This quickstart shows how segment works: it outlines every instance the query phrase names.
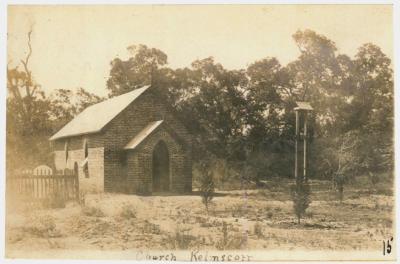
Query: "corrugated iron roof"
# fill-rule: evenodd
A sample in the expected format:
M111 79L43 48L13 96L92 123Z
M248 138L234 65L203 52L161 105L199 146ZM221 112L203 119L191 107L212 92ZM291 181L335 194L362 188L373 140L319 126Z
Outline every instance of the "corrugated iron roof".
M99 103L91 106L87 108L78 115L55 134L49 139L51 140L85 134L100 132L102 128L106 125L115 117L121 112L131 103L151 86L145 86L143 87L124 94L120 95Z
M295 110L301 110L312 111L313 109L309 102L304 102L298 101L300 102L296 102L297 106L297 107L293 109Z
M135 137L130 140L128 144L123 148L125 149L134 149L147 137L158 127L160 126L163 121L164 120L160 120L158 121L150 122L145 128L138 133Z

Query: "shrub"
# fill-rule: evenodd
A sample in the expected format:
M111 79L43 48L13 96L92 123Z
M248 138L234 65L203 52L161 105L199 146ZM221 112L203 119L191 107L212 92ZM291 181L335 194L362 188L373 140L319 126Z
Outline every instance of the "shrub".
M293 206L294 212L298 220L298 224L300 224L300 220L305 214L306 210L311 202L310 197L310 188L309 184L301 181L298 181L296 185L292 185L291 188L291 195L293 202Z
M25 231L36 236L44 238L55 237L56 237L60 236L60 232L56 228L56 226L55 221L53 217L49 215L44 215L42 216L35 216L31 218L29 222L23 229Z
M82 213L87 216L98 217L104 217L105 215L100 208L92 206L84 206L82 209Z
M254 235L255 235L259 238L263 237L264 236L263 232L263 228L261 224L262 223L257 222L254 224L253 231Z
M128 219L132 218L136 218L136 211L134 207L131 205L127 204L122 207L119 215L123 218Z
M340 201L341 203L343 200L344 187L345 181L345 176L342 174L336 174L334 178L335 187L338 194L338 198Z
M222 231L223 235L221 240L219 241L221 242L220 245L222 248L219 249L225 249L228 244L228 230L226 222L225 221L223 222Z
M206 165L202 164L202 176L200 180L200 193L202 197L202 202L205 206L208 214L209 208L209 204L213 198L215 190L213 176L212 177L212 172L207 169Z
M242 205L243 204L237 204L233 205L231 209L232 211L232 217L241 217L248 212L247 208Z
M369 177L372 184L373 185L375 186L379 181L380 180L379 176L375 173L369 172Z
M224 220L222 227L222 237L216 242L215 247L219 250L226 250L241 249L243 246L247 241L247 237L243 236L241 233L237 233L233 235L229 234L229 231L228 226Z
M243 233L235 233L230 239L228 244L226 248L227 250L231 250L242 249L245 245L247 242L247 236L243 235Z
M268 211L267 214L267 218L269 219L273 217L273 213L270 211Z
M145 220L144 223L143 229L143 233L148 234L157 234L157 235L161 234L161 231L160 226L150 222L147 220Z
M196 238L188 233L189 230L184 230L177 226L173 235L169 235L168 238L168 242L172 247L174 249L179 249L184 250L190 248L191 245Z

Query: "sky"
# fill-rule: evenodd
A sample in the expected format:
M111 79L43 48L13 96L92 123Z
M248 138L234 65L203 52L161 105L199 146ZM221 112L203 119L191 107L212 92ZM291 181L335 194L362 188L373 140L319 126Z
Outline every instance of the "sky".
M27 53L27 33L33 24L32 45L33 52L30 62L30 67L35 79L48 94L55 89L73 89L82 87L89 91L102 96L107 95L106 84L110 69L110 61L115 58L127 59L129 54L125 48L134 44L141 44L160 49L168 55L169 66L173 68L187 67L195 60L212 56L227 69L246 68L249 64L266 57L275 57L284 65L296 59L299 52L291 36L298 30L310 29L324 35L336 43L339 52L353 57L362 44L370 42L378 45L389 58L393 59L392 5L206 5L150 5L64 6L60 5L38 6L8 6L8 18L7 61L10 66L18 65Z

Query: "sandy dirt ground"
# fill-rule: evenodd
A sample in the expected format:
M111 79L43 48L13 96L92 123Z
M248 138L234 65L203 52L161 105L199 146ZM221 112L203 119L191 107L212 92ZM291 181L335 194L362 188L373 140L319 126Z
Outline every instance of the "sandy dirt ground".
M394 197L388 193L383 194L366 189L349 189L345 191L345 198L341 204L329 188L329 182L312 182L311 204L304 219L298 224L294 214L288 188L284 186L253 190L219 191L207 213L199 195L142 196L118 194L107 194L87 195L84 206L69 202L64 209L42 209L28 208L8 210L6 220L6 253L8 257L27 257L27 252L34 253L46 252L57 259L57 252L71 252L85 250L89 252L144 250L255 250L311 251L320 250L328 253L332 251L373 252L382 256L382 243L394 235L393 211Z

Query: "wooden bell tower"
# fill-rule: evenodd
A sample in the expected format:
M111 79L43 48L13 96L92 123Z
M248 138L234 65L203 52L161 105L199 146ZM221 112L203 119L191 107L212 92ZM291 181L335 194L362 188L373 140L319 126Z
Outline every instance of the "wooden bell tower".
M308 181L307 174L307 149L308 127L307 120L309 112L314 110L308 102L296 102L296 106L294 109L296 117L296 121L295 144L295 177L296 181ZM299 171L302 172L299 176Z

